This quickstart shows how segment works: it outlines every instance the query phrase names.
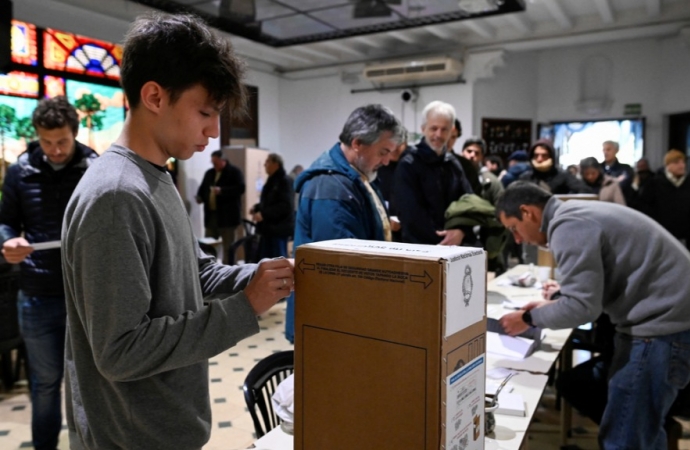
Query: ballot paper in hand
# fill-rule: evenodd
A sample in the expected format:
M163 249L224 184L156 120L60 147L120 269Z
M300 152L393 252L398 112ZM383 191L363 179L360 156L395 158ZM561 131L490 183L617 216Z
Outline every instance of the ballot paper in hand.
M55 240L53 241L49 241L37 243L30 243L30 245L34 250L35 251L52 249L56 249L61 247L61 241L59 240Z
M510 336L506 334L499 322L495 319L489 318L487 321L487 352L511 358L522 359L528 357L539 348L543 335L543 329L536 327L532 327L520 335L516 336Z

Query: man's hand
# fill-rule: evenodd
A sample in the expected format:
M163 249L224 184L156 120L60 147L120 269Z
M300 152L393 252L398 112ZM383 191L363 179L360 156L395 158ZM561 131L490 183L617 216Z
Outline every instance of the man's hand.
M551 300L553 294L560 290L560 284L553 280L549 280L542 284L542 298L546 300Z
M252 215L252 220L257 223L261 222L263 221L263 217L261 213L262 212L257 212Z
M396 232L401 230L401 224L397 217L395 216L390 216L389 218L389 222L391 227L391 231Z
M522 316L524 311L542 307L551 303L551 301L543 300L539 301L534 301L528 303L520 310L506 314L499 319L499 322L507 334L514 336L518 335L528 330L531 327L523 321Z
M460 245L464 237L463 231L459 229L449 229L451 230L436 231L436 235L444 237L442 241L437 245Z
M262 314L270 309L277 301L288 296L294 287L294 260L290 259L279 258L265 261L260 263L254 276L244 291L256 315Z
M22 262L30 254L34 251L29 242L22 237L15 238L9 239L3 244L2 252L5 259L12 264L17 264Z
M212 189L215 195L220 195L221 193L221 187L215 186L213 186Z
M506 333L512 336L518 335L528 330L531 327L523 321L522 316L525 310L520 310L508 313L503 316L499 319L499 322L503 328Z

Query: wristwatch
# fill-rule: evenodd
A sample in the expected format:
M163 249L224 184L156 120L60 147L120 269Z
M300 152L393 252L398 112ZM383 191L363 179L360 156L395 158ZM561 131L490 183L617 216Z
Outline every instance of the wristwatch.
M533 327L535 326L532 321L531 311L529 310L527 310L522 314L522 318L523 322L524 322L531 327Z

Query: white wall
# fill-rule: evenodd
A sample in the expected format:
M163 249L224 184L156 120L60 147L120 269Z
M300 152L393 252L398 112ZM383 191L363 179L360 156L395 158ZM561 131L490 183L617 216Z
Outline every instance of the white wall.
M537 113L538 83L537 69L539 59L537 54L533 52L506 54L504 67L495 69L495 77L476 80L474 90L473 115L473 128L466 131L481 137L481 118L501 118L533 120L533 133L536 128L535 118Z
M663 83L660 99L662 105L665 113L672 113L687 112L690 108L690 41L685 41L679 38L674 38L661 41L660 57L658 69Z
M299 80L281 79L279 87L281 114L280 121L281 151L285 157L288 170L295 164L301 164L306 168L322 153L330 148L338 141L338 137L349 114L355 109L366 104L379 103L388 107L399 117L410 132L420 132L421 124L420 112L426 104L434 100L442 100L454 105L464 128L472 129L472 87L465 84L425 87L419 89L419 94L416 104L412 102L404 103L401 99L402 89L379 92L351 93L352 89L361 89L371 87L365 84L353 85L343 83L338 75Z
M536 123L541 121L578 120L592 118L622 117L625 103L638 103L642 104L642 115L646 117L646 131L645 154L653 166L661 166L666 149L667 131L663 126L665 115L690 110L690 83L687 75L690 71L690 49L684 46L679 37L634 40L588 46L554 49L530 53L514 53L509 55L504 68L497 70L494 79L477 81L475 92L475 131L479 132L481 117L530 118ZM609 110L598 114L588 115L578 111L575 105L580 96L580 69L583 61L590 56L604 56L612 62L610 98L614 101Z

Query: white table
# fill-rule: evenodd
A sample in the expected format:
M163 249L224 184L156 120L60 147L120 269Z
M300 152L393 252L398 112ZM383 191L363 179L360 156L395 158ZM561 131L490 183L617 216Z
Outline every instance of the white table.
M568 340L572 329L554 331L548 329L541 348L523 360L514 360L487 353L487 372L495 368L505 368L519 371L509 383L514 386L513 392L523 395L527 408L526 417L521 417L506 415L496 415L496 427L493 435L485 437L485 450L517 450L521 448L533 417L547 384L548 378L547 373L559 357ZM521 265L490 281L487 286L489 302L487 306L487 317L498 319L510 310L504 308L496 301L499 295L527 300L541 300L541 291L537 289L501 285L502 281L521 274L528 270L529 266ZM293 436L285 433L277 426L253 445L256 450L294 450Z
M564 329L562 330L546 330L546 335L539 350L523 360L513 360L497 357L487 352L487 371L492 367L502 367L546 375L558 359L563 367L568 368L572 365L572 354L569 342L573 329ZM487 288L487 317L498 319L509 311L499 304L502 297L511 298L521 302L536 300L541 300L541 289L527 288L504 285L505 280L519 276L531 268L527 265L519 265L488 283ZM561 406L561 438L562 444L567 444L567 434L571 421L572 409L566 401ZM533 404L535 409L540 399L541 393L534 403L528 400L529 392L522 392L516 387L515 392L521 393L525 398L529 410ZM528 411L527 415L530 422L535 411ZM542 393L546 386L544 383Z

